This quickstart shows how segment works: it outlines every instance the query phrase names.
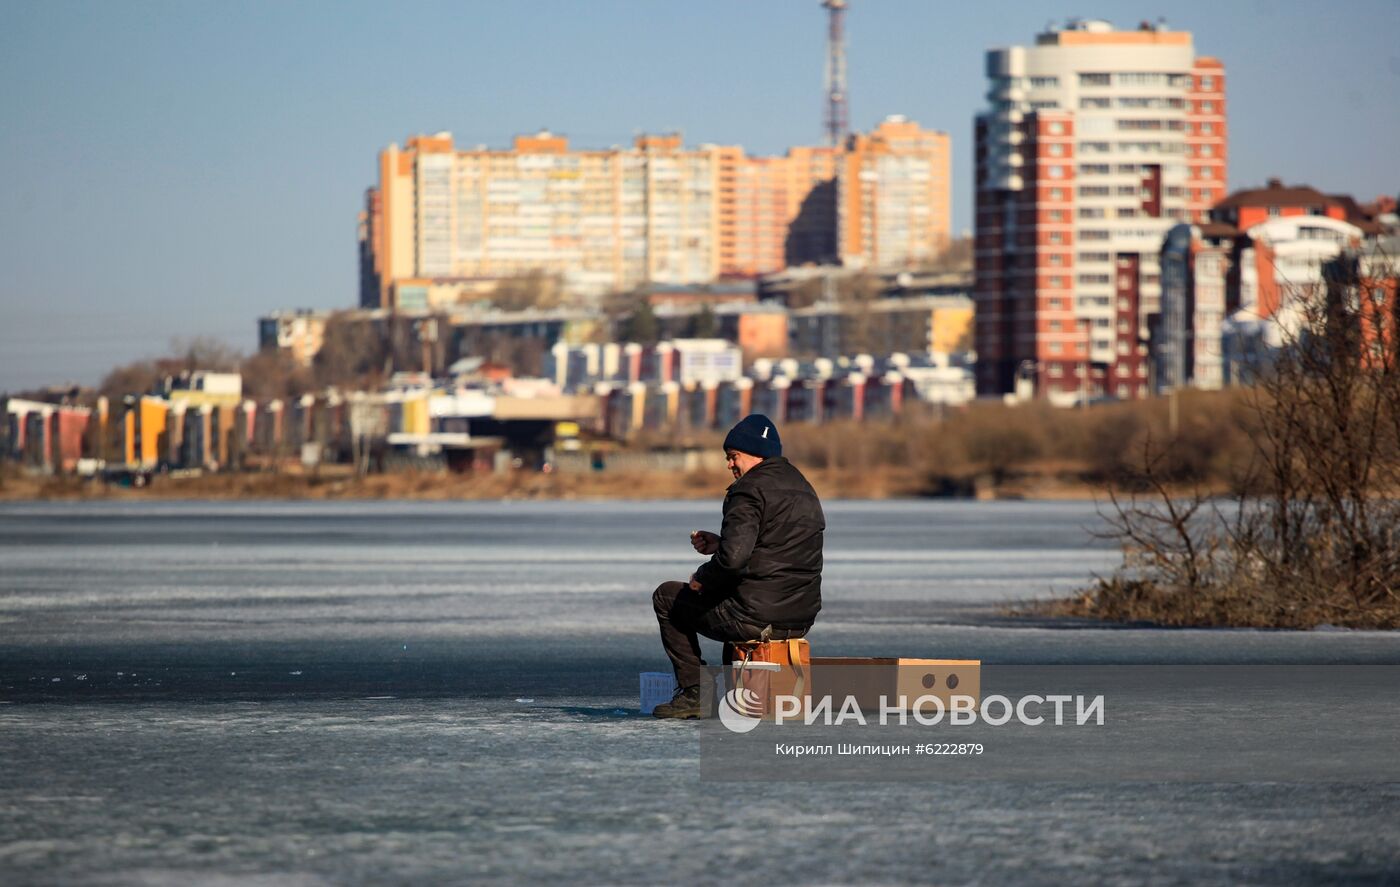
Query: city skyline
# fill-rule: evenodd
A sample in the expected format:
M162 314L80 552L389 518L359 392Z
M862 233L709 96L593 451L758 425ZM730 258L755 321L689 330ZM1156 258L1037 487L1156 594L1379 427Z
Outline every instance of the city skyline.
M352 307L356 302L355 219L377 150L409 133L453 130L461 142L503 147L514 136L546 126L584 148L626 144L636 132L682 131L687 144L734 143L755 154L779 154L789 144L821 144L825 16L812 2L642 6L631 4L456 5L421 3L387 12L367 4L228 9L209 5L7 4L10 27L0 39L0 105L9 124L0 135L0 156L10 171L0 250L9 273L0 284L0 391L71 382L94 384L111 366L166 352L172 337L210 336L251 351L257 315L282 307ZM1400 128L1392 109L1400 89L1400 52L1392 46L1400 9L1384 3L1352 3L1346 17L1322 17L1302 3L1217 8L1189 3L1173 6L1167 25L1194 33L1198 51L1225 61L1232 120L1229 192L1275 177L1367 200L1398 188L1392 156ZM847 18L852 130L868 130L887 114L900 114L952 135L953 231L971 228L972 118L986 103L982 55L990 48L1027 43L1047 25L1048 9L1023 2L993 12L856 1ZM1129 28L1161 11L1122 3L1078 11Z

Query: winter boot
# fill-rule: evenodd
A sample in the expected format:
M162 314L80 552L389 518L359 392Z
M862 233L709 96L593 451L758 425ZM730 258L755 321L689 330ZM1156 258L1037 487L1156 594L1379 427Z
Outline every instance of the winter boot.
M702 697L701 687L697 686L679 688L670 702L657 705L653 711L653 716L657 718L682 719L695 719L707 717L708 713L704 706L704 701Z

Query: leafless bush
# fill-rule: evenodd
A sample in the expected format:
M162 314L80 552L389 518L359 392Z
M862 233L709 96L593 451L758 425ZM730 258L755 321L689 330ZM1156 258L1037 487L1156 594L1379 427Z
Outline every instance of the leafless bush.
M951 422L951 429L962 441L964 458L980 472L990 474L999 482L1005 479L1012 471L1041 456L1044 451L1043 441L1036 431L1036 427L1043 427L1050 418L1049 408L1038 404L1021 412L1014 412L998 405L975 405Z
M1107 514L1111 535L1123 543L1126 557L1120 570L1056 610L1106 618L1146 619L1169 624L1224 624L1299 627L1327 624L1400 628L1400 377L1400 314L1395 310L1394 267L1362 274L1337 262L1326 286L1290 292L1284 344L1245 401L1244 430L1252 444L1250 463L1237 473L1234 496L1213 501L1200 492L1184 494L1168 482L1204 471L1202 463L1174 464L1169 454L1204 447L1205 465L1222 459L1199 429L1170 439L1165 447L1146 440L1138 484L1148 495L1124 494L1122 485L1109 485Z

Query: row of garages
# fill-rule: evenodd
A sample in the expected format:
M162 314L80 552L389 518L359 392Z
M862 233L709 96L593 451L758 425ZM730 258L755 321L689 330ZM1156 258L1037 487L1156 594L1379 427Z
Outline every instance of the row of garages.
M855 373L837 377L792 378L780 375L763 381L745 377L733 381L683 383L599 383L594 389L603 405L603 432L610 437L625 438L639 431L724 430L752 412L765 414L780 426L787 423L817 423L840 420L886 419L899 415L910 401L920 400L914 380L895 371L873 376Z

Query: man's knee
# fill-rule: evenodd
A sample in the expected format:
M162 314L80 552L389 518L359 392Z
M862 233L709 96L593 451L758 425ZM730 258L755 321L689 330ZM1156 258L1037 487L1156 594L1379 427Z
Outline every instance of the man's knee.
M681 590L686 587L686 583L675 581L663 582L656 588L653 594L653 604L654 610L658 616L666 616L671 610Z

